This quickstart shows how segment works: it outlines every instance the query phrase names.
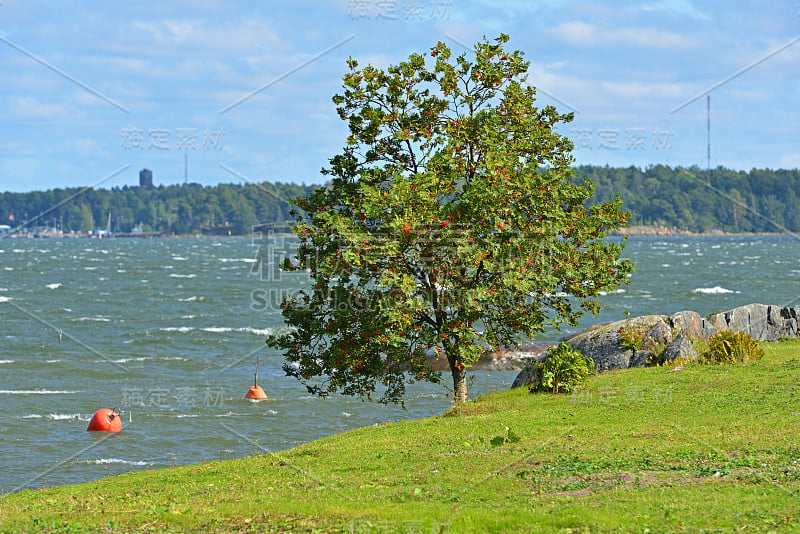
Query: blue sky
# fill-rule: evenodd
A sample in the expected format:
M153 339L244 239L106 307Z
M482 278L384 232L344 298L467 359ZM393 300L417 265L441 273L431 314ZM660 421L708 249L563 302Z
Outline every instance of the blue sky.
M539 104L575 112L575 120L560 131L574 140L576 163L618 166L661 164L706 167L706 91L711 89L711 163L736 169L800 167L800 3L796 0L739 2L675 0L642 1L360 0L260 2L249 1L175 0L161 6L151 2L0 0L0 191L24 191L93 185L104 188L137 184L140 168L153 169L155 184L183 183L185 154L190 181L209 184L265 180L302 183L321 183L320 170L345 142L346 126L337 116L330 97L339 90L347 57L384 67L426 50L441 40L459 53L484 36L511 35L510 46L523 51L532 63L528 81L538 89Z

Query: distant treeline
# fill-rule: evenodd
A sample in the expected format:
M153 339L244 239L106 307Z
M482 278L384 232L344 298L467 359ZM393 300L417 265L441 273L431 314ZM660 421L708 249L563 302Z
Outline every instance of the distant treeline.
M128 187L105 189L90 189L72 188L24 193L0 193L0 224L6 224L14 228L24 225L28 229L39 227L56 227L65 231L87 232L96 229L106 229L110 220L110 230L115 233L130 233L136 229L146 233L243 235L250 233L255 225L266 223L283 223L290 218L288 200L308 195L316 186L275 183L255 184L223 184L205 187L198 184L163 186L150 188Z
M696 232L705 232L717 230L739 233L756 232L800 232L800 169L784 170L754 169L749 172L733 171L721 167L711 170L709 185L706 170L698 168L672 168L659 165L642 170L636 167L622 168L583 166L578 168L579 173L593 181L596 187L591 203L600 203L620 194L625 209L631 212L630 225L658 225Z
M66 231L84 232L107 227L110 213L112 232L130 233L136 228L144 232L184 234L248 234L257 224L272 223L282 224L290 218L288 200L310 194L317 186L265 182L260 184L201 186L197 184L165 186L151 188L125 187L108 190L73 188L24 193L0 193L0 223L16 227L27 221L26 227L57 227ZM698 168L674 168L658 165L642 170L636 167L621 168L582 166L577 169L579 175L585 176L597 186L591 203L604 202L619 194L623 200L625 209L631 212L630 225L657 225L698 232L720 230L728 232L800 232L800 170L754 170L743 172L719 168L712 170L709 186L705 170Z

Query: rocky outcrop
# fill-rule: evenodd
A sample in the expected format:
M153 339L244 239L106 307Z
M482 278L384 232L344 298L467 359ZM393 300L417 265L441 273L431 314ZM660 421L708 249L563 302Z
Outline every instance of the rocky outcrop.
M783 337L797 337L800 329L800 307L782 307L759 304L755 303L735 308L731 310L710 316L708 320L718 331L730 330L735 332L742 331L759 341L776 341Z
M682 335L678 335L666 348L663 353L663 361L666 363L670 363L677 360L683 361L694 360L698 360L698 354L691 340L686 336Z
M594 361L596 372L628 368L632 366L640 367L646 365L647 361L655 351L659 345L666 345L671 339L671 328L668 322L668 317L661 315L648 315L610 323L598 328L593 328L565 339L573 348ZM649 353L636 355L638 347L628 346L620 337L620 332L624 329L634 336L640 338L640 348Z
M706 341L718 332L727 330L745 332L758 341L777 341L783 337L800 337L800 307L783 307L758 304L749 304L703 318L697 312L686 310L670 315L648 315L594 326L580 333L564 338L572 347L593 360L597 372L650 365L660 358L668 363L677 359L695 359L699 356L693 345L694 340ZM535 373L532 365L527 365L521 372L513 384L525 385Z
M511 386L511 389L526 386L533 388L537 388L541 379L541 375L538 371L537 366L538 362L529 362L517 376Z
M547 348L556 344L551 342L531 342L522 344L515 350L503 349L493 352L484 353L480 358L469 367L470 370L501 371L516 371L524 368L529 362L541 360L546 354ZM428 357L427 362L434 370L443 372L450 371L449 364L444 355L438 357L431 352Z
M697 312L685 310L676 313L670 316L669 321L676 335L682 335L697 340L708 340L712 336L717 333L717 328L710 322L700 316Z

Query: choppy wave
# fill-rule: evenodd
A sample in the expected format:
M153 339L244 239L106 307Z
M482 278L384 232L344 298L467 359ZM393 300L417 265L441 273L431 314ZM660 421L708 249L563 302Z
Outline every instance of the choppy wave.
M14 363L14 360L0 360L0 364Z
M215 327L215 326L196 328L197 327L185 326L176 327L162 327L158 330L170 332L180 332L185 333L197 330L212 333L244 332L262 336L269 335L273 330L269 328L262 329L250 327L239 327L235 328L231 327Z
M114 363L126 363L131 362L142 361L150 359L151 358L145 357L127 357L125 358L114 359L108 360L99 360L98 362L108 361Z
M51 284L47 284L46 287L50 289L56 289L63 286L62 285L61 283L53 283Z
M627 292L625 291L627 290L619 288L621 289L617 289L609 291L604 291L602 290L598 293L602 296L604 296L610 294L621 294Z
M74 394L79 393L82 391L72 390L0 390L0 394L18 394L22 395L24 394L28 395L47 394Z
M0 296L0 302L6 302L11 300L11 298L9 297Z
M54 420L75 420L88 421L92 418L88 417L84 417L79 414L59 414L51 413L46 416L47 419Z
M739 291L735 291L719 286L715 286L713 287L708 287L696 288L692 290L693 293L710 294L720 294L739 293Z
M99 458L101 459L88 460L84 460L83 463L92 464L122 464L140 466L153 465L153 462L139 461L134 461L115 458Z
M179 278L196 278L197 274L185 274L187 275L181 274L173 273L168 275L170 276L168 277Z
M200 296L192 296L190 297L177 299L178 301L183 302L189 302L200 301L204 300L204 297Z

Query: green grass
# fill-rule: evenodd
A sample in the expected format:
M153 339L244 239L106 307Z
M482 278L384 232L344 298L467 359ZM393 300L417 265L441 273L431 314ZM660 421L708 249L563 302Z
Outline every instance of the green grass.
M603 373L589 380L585 389L571 395L529 394L526 388L493 394L435 418L387 424L334 435L282 453L128 474L75 486L26 491L0 497L0 532L400 532L566 532L800 532L800 341L762 344L767 354L761 362L741 365L661 367Z

